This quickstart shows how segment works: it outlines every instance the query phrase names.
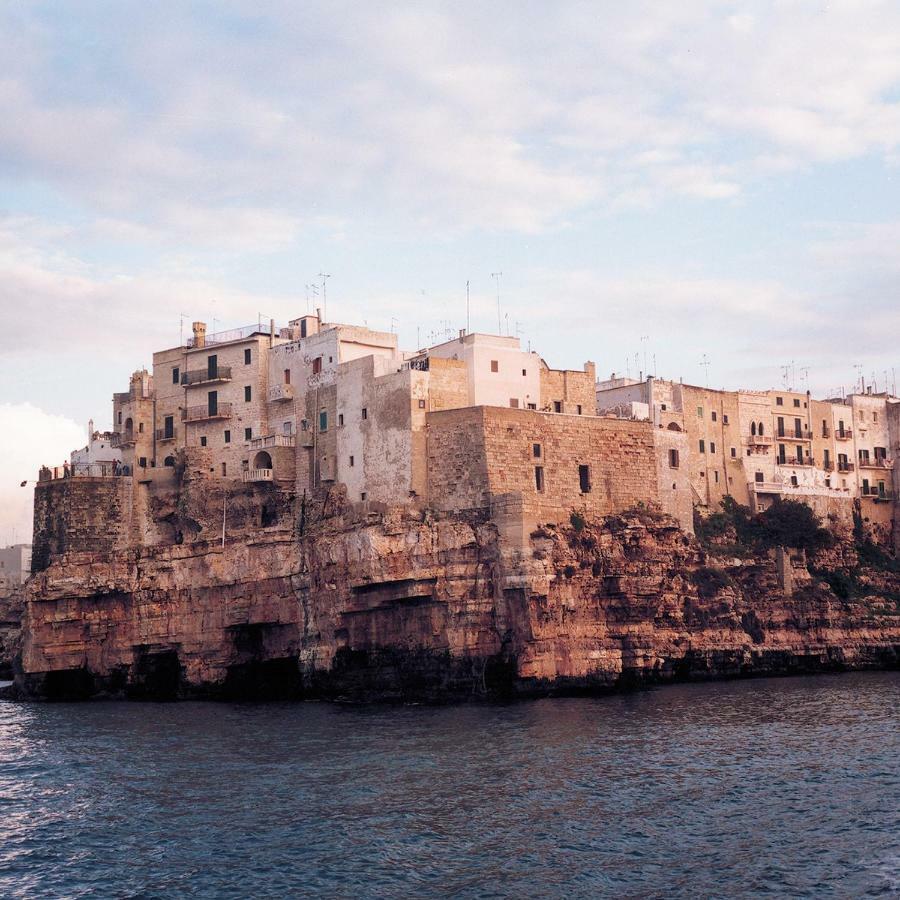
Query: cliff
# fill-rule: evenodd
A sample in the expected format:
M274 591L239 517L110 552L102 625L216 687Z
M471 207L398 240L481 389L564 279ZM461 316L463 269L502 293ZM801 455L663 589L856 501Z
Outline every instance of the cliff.
M8 593L4 593L0 598L0 680L12 679L13 673L13 662L18 653L21 633L21 622L25 606L25 597L22 589L16 588Z
M28 585L24 637L16 686L22 695L56 698L106 694L138 697L261 696L418 701L606 689L668 680L895 666L900 658L899 582L893 571L863 568L847 541L811 557L770 552L740 558L700 544L666 517L642 511L585 522L576 515L566 527L545 525L516 535L484 510L438 516L426 510L352 510L333 499L318 510L274 509L270 495L249 493L228 510L238 524L224 543L200 538L216 533L215 499L197 499L191 513L193 543L184 543L184 504L159 502L154 515L183 540L104 552L59 547Z

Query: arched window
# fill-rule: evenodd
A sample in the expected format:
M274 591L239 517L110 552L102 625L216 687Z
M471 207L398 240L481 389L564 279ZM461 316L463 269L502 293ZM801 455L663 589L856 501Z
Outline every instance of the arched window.
M758 434L763 437L764 431L763 424L764 423L760 422L758 428Z
M751 435L755 436L757 432L756 422L752 422L751 425Z
M253 467L255 469L273 469L271 455L265 451L259 451L254 458Z
M133 437L133 421L130 417L125 420L125 436L126 440L131 440Z
M173 456L167 456L164 460L164 467L175 467L175 460Z

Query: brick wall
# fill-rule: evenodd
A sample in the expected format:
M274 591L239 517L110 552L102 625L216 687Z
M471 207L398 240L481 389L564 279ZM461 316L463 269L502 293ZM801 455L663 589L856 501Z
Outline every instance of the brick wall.
M540 372L540 400L538 406L541 410L555 411L554 403L559 401L562 405L561 412L569 414L577 414L580 406L582 415L594 415L596 410L596 375L594 362L587 362L583 371L573 370L555 370L542 365Z

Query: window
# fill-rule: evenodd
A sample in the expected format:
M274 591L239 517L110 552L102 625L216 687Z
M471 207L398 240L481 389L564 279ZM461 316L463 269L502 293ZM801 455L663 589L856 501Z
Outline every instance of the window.
M711 454L715 454L716 450L716 446L714 442L710 442L710 452Z
M344 416L342 413L338 414L338 426L341 427L344 425Z
M785 436L785 423L783 417L778 417L777 422L777 433L779 437Z
M147 467L147 461L146 457L140 457L139 460L139 465L142 469Z
M795 437L802 437L802 424L800 418L795 418L794 423Z
M579 485L581 493L589 493L591 490L590 467L589 465L579 465Z
M210 418L218 414L217 391L209 391L207 395L208 405L207 413Z
M783 465L786 461L786 445L782 444L779 444L778 457L778 462Z
M227 466L225 462L221 462L221 474L224 478L227 474Z
M779 406L783 406L783 398L781 397L776 397L776 405Z
M796 475L792 475L790 481L791 481L791 485L795 487L798 486L798 479Z
M365 492L361 492L360 497L361 497L361 501L366 501L367 497L367 493Z
M711 420L714 422L718 421L717 420L717 412L712 410L711 415Z
M536 403L528 403L526 407L530 410L535 410L538 408L537 407Z
M228 445L231 441L231 434L230 430L225 430L224 433L224 443Z
M527 376L527 370L523 368L522 371L522 376L525 377Z
M701 453L705 453L705 442L702 438L699 441L699 452Z
M293 432L293 425L291 421L287 421L283 423L283 434L287 436L291 436Z
M144 423L140 422L138 426L138 430L140 434L144 432Z
M207 378L210 380L215 380L218 376L217 355L209 355L207 362Z
M756 484L757 483L763 483L764 479L764 476L762 472L757 471L754 476Z
M509 403L510 407L513 408L519 408L519 402L518 398L510 398Z
M180 380L180 370L177 366L172 369L172 384L179 384Z
M723 414L722 421L723 419L723 424L729 424L729 419L727 414Z
M758 434L761 436L765 435L764 434L764 429L763 424L761 421L758 426Z
M244 398L245 402L250 402L252 398L252 387L248 385L244 387Z
M796 448L797 452L797 461L801 463L803 462L803 449L804 449L802 445L798 445Z
M349 461L349 466L352 467L354 466L354 456L350 454Z
M200 446L202 447L206 447L207 445L207 437L205 436L201 436L200 439Z
M669 449L668 454L669 460L669 464L670 468L679 468L679 451L676 449Z
M714 471L714 481L715 483L719 483L719 473L716 469L716 471Z
M164 416L164 423L163 434L164 438L169 439L174 438L174 416Z
M289 385L291 384L291 374L290 369L284 369L284 384Z
M252 427L246 427L244 431L245 437L245 441L252 441Z
M368 417L367 412L367 407L366 409L365 407L361 409L361 418L366 421Z
M697 410L697 416L701 418L703 417L703 407L698 405Z
M793 405L796 409L800 407L800 400L796 398L795 397L793 401Z
M730 454L731 458L736 458L736 448L731 446L730 450Z
M544 492L544 470L543 466L534 466L535 485L536 491L540 493Z
M308 429L308 420L302 418L301 423L301 431L305 433Z
M532 444L533 453L533 457L537 459L541 458L542 454L542 449L541 444L537 443Z
M664 402L662 405L661 403L661 409L662 411L666 411L667 410L667 406Z
M321 373L322 367L322 357L320 356L313 359L313 374L315 375Z
M327 431L328 423L328 418L326 410L321 410L319 416L319 429L321 433Z
M244 364L248 366L251 362L251 349L247 347L244 351Z
M582 415L582 405L578 404L576 408L577 415Z
M877 423L878 421L878 415L877 411L873 411L873 422Z
M307 338L307 322L305 318L301 320L300 327L300 338Z
M425 399L419 399L418 402L418 408L421 409L425 409L426 407L426 403Z
M755 436L757 432L757 427L755 422L751 422L751 436Z
M493 374L499 372L499 364L497 360L491 360L490 365L490 369Z
M118 424L121 425L122 423L122 411L119 411L118 414Z
M554 407L554 412L557 413L561 413L562 411L562 402L560 401L554 401L553 405Z
M862 481L862 494L869 494L869 480L865 478Z

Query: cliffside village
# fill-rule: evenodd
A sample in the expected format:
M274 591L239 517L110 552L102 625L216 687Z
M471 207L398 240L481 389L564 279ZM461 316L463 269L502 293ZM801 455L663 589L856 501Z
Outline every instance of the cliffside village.
M780 496L804 500L824 514L858 501L866 518L890 530L898 488L897 456L900 445L900 401L887 394L867 391L836 399L814 400L807 392L716 390L651 377L598 380L592 361L575 370L555 370L513 337L459 331L457 338L412 353L399 350L396 335L305 315L278 329L272 321L212 334L196 321L189 341L153 354L153 369L134 372L127 391L113 395L113 432L91 431L90 442L63 467L41 469L42 482L64 477L125 478L136 491L170 486L178 476L228 483L268 482L301 496L340 489L351 504L418 505L449 511L514 508L525 524L566 520L574 509L602 516L642 503L662 508L691 532L694 506L713 511L725 496L759 510Z

